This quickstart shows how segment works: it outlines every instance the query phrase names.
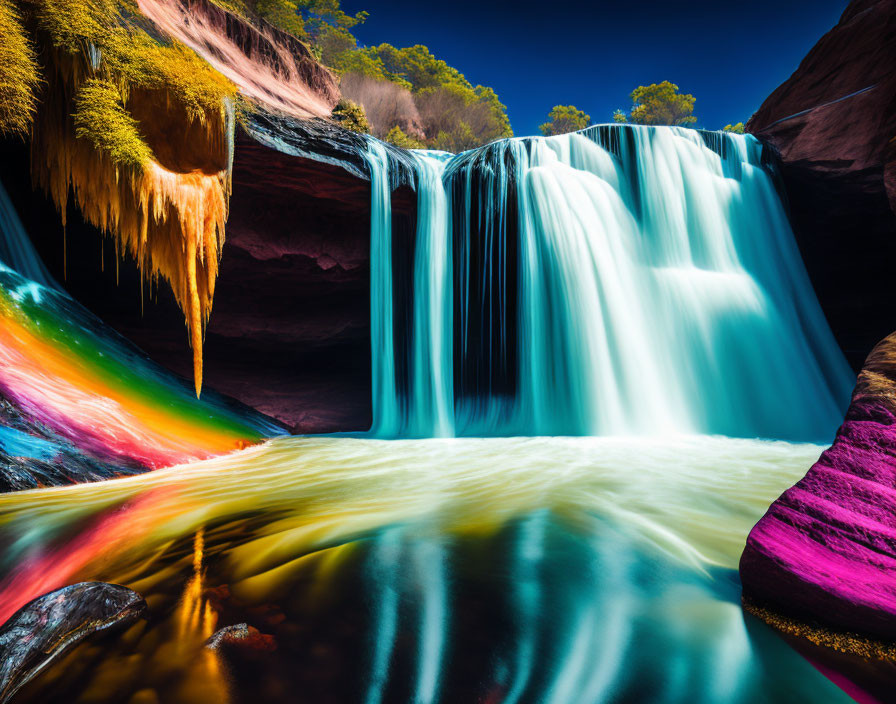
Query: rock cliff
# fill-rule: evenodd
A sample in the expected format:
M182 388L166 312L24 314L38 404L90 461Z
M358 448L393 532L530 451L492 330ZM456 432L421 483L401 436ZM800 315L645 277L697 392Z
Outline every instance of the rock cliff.
M782 174L798 242L818 296L834 332L856 371L873 345L892 330L896 318L896 297L892 296L890 268L896 257L896 16L896 0L856 0L848 5L838 24L819 40L791 77L767 98L747 124L747 130L779 150L782 162Z

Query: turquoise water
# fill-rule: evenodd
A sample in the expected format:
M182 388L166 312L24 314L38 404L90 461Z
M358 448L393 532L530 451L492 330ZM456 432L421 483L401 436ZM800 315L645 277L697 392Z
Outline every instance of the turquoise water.
M372 140L369 157L372 179L371 277L374 435L385 436L603 435L697 433L819 441L828 441L839 424L853 379L817 303L760 144L749 136L660 127L606 126L557 137L506 140L460 156L415 152L418 200L416 244L393 244L387 157L382 145ZM412 266L402 265L397 248L416 247Z

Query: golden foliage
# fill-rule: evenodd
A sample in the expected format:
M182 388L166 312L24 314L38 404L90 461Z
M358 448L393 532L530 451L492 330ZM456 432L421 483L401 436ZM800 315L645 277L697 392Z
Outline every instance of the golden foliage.
M132 255L150 287L160 277L168 281L184 314L193 351L196 393L201 390L203 330L210 314L224 234L230 186L235 86L189 49L176 42L162 42L144 31L130 0L31 0L35 41L46 61L44 98L33 124L32 169L34 180L48 192L58 207L65 223L69 193L87 220L116 239L119 256Z
M122 107L120 91L113 83L100 79L88 79L78 90L75 96L75 110L73 114L76 137L90 140L96 149L107 154L114 163L122 166L143 167L152 159L152 152L139 132L138 122Z
M31 122L35 108L35 97L34 93L39 81L38 68L34 51L26 35L19 16L9 0L0 0L0 133L9 134L13 133L26 134Z
M186 112L190 120L197 120L204 123L208 114L221 114L225 99L235 100L237 92L236 87L187 47L177 42L167 45L160 45L146 34L129 32L126 41L120 40L107 53L106 66L125 86L166 91Z

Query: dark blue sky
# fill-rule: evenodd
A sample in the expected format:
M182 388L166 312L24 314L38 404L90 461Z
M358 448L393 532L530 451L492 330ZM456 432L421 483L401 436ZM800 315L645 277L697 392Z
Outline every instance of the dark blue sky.
M810 48L836 22L847 4L846 0L785 0L660 2L561 0L502 2L483 0L342 0L345 11L368 10L369 21L354 30L362 44L427 45L435 55L459 69L472 83L492 86L506 105L516 135L533 134L554 104L573 104L589 113L593 122L609 122L615 108L630 109L629 92L638 85L670 80L697 98L695 113L700 126L715 130L730 122L745 121L771 91L790 75Z

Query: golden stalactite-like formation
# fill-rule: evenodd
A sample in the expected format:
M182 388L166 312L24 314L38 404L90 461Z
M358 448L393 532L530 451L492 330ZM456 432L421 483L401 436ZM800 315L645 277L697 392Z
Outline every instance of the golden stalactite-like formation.
M167 155L159 150L142 163L120 164L89 139L77 135L72 113L73 97L88 75L80 57L49 49L43 100L35 117L32 135L32 176L58 206L64 225L70 196L87 221L115 239L118 257L129 255L135 259L144 282L157 285L159 277L168 282L185 317L193 356L195 388L198 397L202 386L204 329L211 311L228 210L233 123L224 104L218 114L212 111L200 121L188 117L164 91L131 91L128 100L128 113L140 115L140 137L155 136L158 143L169 142Z

